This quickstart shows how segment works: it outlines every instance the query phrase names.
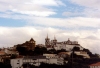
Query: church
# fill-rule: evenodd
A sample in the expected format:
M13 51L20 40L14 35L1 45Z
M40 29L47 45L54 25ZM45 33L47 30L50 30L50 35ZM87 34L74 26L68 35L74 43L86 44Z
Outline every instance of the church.
M54 39L52 40L50 40L49 36L48 38L48 34L47 37L45 39L45 45L48 50L50 49L54 49L59 50L64 49L68 51L70 51L74 48L72 47L79 47L81 51L82 49L83 51L83 47L79 44L78 43L77 41L70 41L70 39L69 39L66 41L58 42L55 36L54 35Z
M29 41L25 41L27 42L20 44L14 46L17 47L19 46L27 48L29 50L34 50L34 49L36 46L36 42L32 37Z

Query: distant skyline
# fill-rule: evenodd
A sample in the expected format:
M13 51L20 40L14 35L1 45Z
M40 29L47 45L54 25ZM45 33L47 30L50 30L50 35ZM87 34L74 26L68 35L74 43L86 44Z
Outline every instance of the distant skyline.
M20 0L0 0L0 47L9 47L18 44L22 43L28 40L32 37L36 42L38 44L43 43L44 45L45 40L44 40L48 33L49 38L52 39L54 38L54 34L58 41L64 41L68 40L68 38L73 41L77 41L84 47L89 49L94 53L98 53L100 54L100 33L100 0L90 0L92 1L84 0Z

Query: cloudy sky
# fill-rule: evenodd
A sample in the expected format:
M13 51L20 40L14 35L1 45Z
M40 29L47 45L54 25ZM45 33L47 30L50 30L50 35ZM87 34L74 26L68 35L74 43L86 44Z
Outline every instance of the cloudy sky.
M73 41L78 41L81 46L82 46L89 49L94 53L99 53L100 51L100 13L100 0L62 0L0 0L0 47L10 47L17 44L20 44L28 40L32 37L36 42L38 44L43 43L43 45L45 41L44 40L48 32L50 39L53 39L55 35L59 42L60 41L64 41L68 40L68 38Z

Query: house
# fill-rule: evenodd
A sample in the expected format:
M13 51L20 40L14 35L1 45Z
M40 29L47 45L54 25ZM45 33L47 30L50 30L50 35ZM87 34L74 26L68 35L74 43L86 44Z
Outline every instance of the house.
M62 58L50 57L47 58L46 56L24 56L26 57L21 57L23 58L19 57L21 58L11 59L11 63L10 61L12 68L17 68L22 67L22 65L27 63L32 65L39 66L42 62L50 64L56 64L61 65L63 61L63 59Z
M96 62L98 63L94 63L89 65L90 67L91 68L100 68L100 62Z
M43 54L44 57L45 55L47 59L49 59L56 58L57 60L57 64L59 65L63 65L63 63L64 59L56 54Z
M71 54L71 52L61 52L57 54L60 55L58 56L65 58L70 56Z
M4 58L6 54L4 51L0 51L0 62L3 62L4 61L3 57Z
M10 55L14 54L19 55L18 51L11 49L4 48L6 49L4 50L7 55Z
M1 55L5 55L7 54L3 51L0 51L0 57Z
M43 54L43 56L50 57L57 57L57 54Z
M22 44L14 45L15 49L17 47L25 47L29 50L34 50L34 49L36 46L36 42L32 37L30 40L23 43Z
M90 58L90 56L86 53L88 52L80 51L77 51L73 52L77 55L80 55L84 57L85 58Z

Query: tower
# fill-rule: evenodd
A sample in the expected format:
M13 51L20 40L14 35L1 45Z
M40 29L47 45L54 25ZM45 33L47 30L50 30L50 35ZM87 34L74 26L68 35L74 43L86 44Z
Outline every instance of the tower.
M56 45L57 41L56 37L54 35L53 45Z
M35 48L36 42L32 37L29 42L30 42L30 50L33 50Z
M47 36L45 39L45 44L47 48L50 44L50 39L48 37L48 33Z
M68 37L67 45L68 44L72 44L72 43Z

